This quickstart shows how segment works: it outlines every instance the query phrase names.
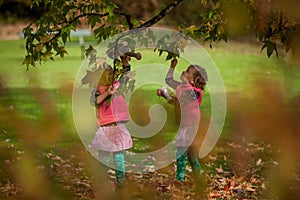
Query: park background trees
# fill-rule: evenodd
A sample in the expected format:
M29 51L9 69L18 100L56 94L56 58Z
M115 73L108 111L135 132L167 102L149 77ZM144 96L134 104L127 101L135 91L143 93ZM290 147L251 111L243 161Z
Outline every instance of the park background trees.
M31 2L37 7L42 6L46 12L37 20L23 30L26 41L27 54L24 63L26 66L33 65L38 61L44 61L49 59L53 59L53 55L59 55L63 57L67 51L64 46L70 40L70 32L84 23L93 30L95 39L100 42L113 35L126 31L138 28L145 28L160 25L168 26L172 27L186 35L203 42L206 42L213 46L215 42L224 41L241 35L252 34L262 43L262 48L268 57L274 54L279 55L283 55L287 52L291 51L296 56L299 43L297 38L298 16L294 8L298 4L293 1L289 1L284 4L276 0L269 1L259 0L247 0L243 1L237 0L202 0L197 1L193 0L159 1L154 0L147 3L142 1L51 1L36 0Z

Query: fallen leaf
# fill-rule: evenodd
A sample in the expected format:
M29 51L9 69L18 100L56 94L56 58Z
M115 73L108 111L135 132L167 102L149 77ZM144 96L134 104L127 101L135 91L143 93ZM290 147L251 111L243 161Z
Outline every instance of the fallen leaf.
M262 164L262 159L258 159L256 163L257 167L258 166Z

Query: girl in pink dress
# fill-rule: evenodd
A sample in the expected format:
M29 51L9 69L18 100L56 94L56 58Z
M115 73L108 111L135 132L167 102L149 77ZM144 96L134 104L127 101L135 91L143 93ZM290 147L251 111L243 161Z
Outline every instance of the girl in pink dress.
M176 153L176 165L177 163L176 179L182 182L184 181L184 179L186 168L186 157L187 157L194 173L200 175L201 170L201 166L199 162L197 157L197 153L194 147L195 142L194 139L198 130L198 126L200 121L200 116L201 116L199 107L201 103L202 99L202 92L206 84L207 78L207 74L204 68L194 64L187 67L186 71L183 71L180 77L181 82L175 81L173 77L174 70L177 64L177 60L175 57L171 62L171 64L165 80L168 85L172 88L176 90L176 95L173 99L169 100L170 104L172 102L180 106L180 125L177 137L176 138L175 145L177 150ZM158 89L156 95L163 96L162 90Z
M98 156L102 163L103 163L107 166L110 166L110 158L111 152L113 155L113 159L115 167L116 181L117 187L121 187L124 185L125 177L125 163L124 159L125 155L125 150L132 147L132 139L130 134L125 125L130 119L129 110L125 98L123 94L117 94L118 87L121 85L120 81L115 81L114 83L102 84L98 85L95 93L93 93L97 96L92 96L92 100L96 107L96 111L97 121L98 128L93 139L92 144L93 147L98 150ZM110 65L106 65L106 68L102 76L106 76L110 77L113 76L113 70ZM130 71L130 66L126 57L127 56L121 56L122 63L125 70ZM141 54L137 53L138 54L132 53L129 55L134 55L138 60L141 59Z

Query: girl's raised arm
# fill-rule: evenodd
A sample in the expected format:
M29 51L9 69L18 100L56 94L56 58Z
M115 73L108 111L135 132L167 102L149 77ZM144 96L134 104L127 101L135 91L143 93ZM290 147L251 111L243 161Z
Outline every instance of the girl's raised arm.
M175 57L171 62L171 64L168 72L166 76L165 81L171 88L176 89L177 87L180 83L180 82L174 80L173 76L175 67L176 67L177 63L177 59Z

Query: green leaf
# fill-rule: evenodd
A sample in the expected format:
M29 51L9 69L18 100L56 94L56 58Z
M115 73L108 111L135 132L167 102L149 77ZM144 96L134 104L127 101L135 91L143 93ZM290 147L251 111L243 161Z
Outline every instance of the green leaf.
M65 31L62 35L62 40L64 44L66 44L68 36L69 36Z
M267 48L267 56L269 57L273 54L274 50L278 56L277 47L276 49L276 44L274 42L268 41L264 41L264 45L262 46L261 51L266 48Z
M53 60L52 54L54 53L47 51L43 54L43 60L46 61L49 59L51 59L51 56Z
M159 49L159 56L161 56L163 52L163 50L161 49Z
M214 13L213 11L210 11L208 15L208 19L211 19L213 17Z
M105 11L109 13L109 17L113 16L114 14L113 9L114 7L110 4L108 5L107 5L105 10L107 10Z
M151 29L150 29L149 28L146 34L146 36L150 38L151 39L154 44L156 39L153 32Z
M266 46L267 44L267 56L269 57L273 54L274 48L275 47L273 42L267 42Z
M97 52L90 44L88 48L84 50L85 52L85 56L87 57L88 56L95 57Z
M114 96L114 94L110 95L108 98L107 96L106 103L106 107L109 107L111 103L112 99Z
M129 89L132 93L135 87L135 80L130 80L128 84L128 91Z
M27 55L24 60L22 64L23 66L25 64L27 68L27 70L28 70L30 63L30 55Z
M148 38L144 38L141 40L141 44L145 46L147 49L148 47Z
M184 33L188 35L192 35L193 36L195 31L198 29L195 25L193 25L185 29Z

